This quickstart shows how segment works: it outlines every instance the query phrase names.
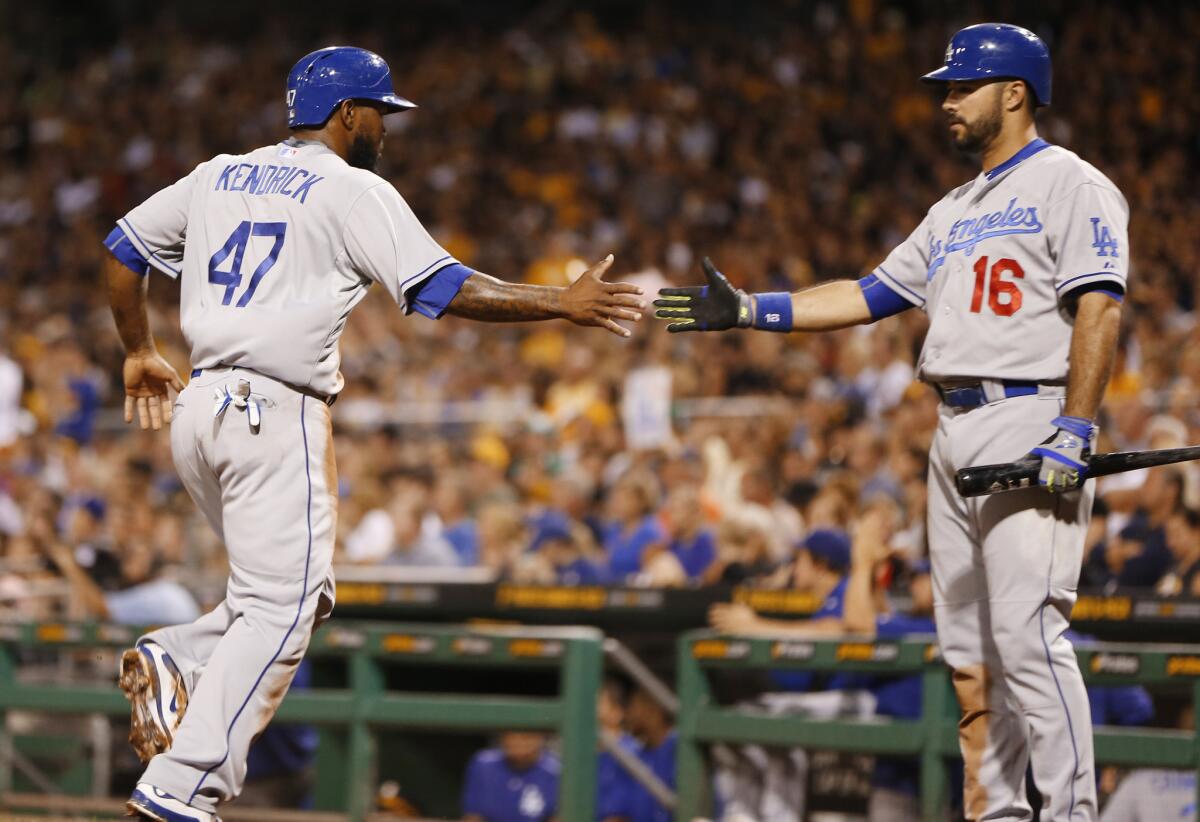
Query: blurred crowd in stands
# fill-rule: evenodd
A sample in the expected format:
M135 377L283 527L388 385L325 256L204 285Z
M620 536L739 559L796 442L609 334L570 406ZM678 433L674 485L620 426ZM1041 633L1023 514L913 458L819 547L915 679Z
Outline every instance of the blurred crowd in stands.
M421 107L391 119L382 170L444 246L470 267L510 279L559 285L611 250L617 276L646 286L697 281L702 254L750 290L783 290L869 271L943 193L978 171L950 148L935 94L915 79L941 61L948 34L977 17L859 0L845 4L596 4L403 5L362 18L296 14L271 4L245 19L133 2L63 21L32 7L12 9L0 38L0 396L0 613L45 614L54 587L68 581L91 613L174 622L222 595L195 583L221 575L222 552L176 480L166 435L121 426L121 352L98 276L104 234L127 209L218 152L244 150L284 138L283 77L299 54L336 40L372 47L390 59L397 89ZM925 319L915 310L870 327L820 335L668 335L647 318L629 341L560 323L508 327L406 316L378 292L357 311L342 341L346 389L334 410L340 479L339 558L343 564L488 568L499 579L569 584L802 586L819 545L844 545L865 509L882 512L888 548L901 569L924 558L925 470L938 399L913 377ZM1055 57L1055 105L1040 115L1042 135L1095 163L1118 183L1131 204L1132 272L1117 370L1105 401L1099 450L1147 449L1200 442L1200 334L1195 315L1198 140L1197 53L1180 31L1200 32L1200 8L1102 3L1068 19L1067 2L1013 3L1010 17L1045 36ZM1101 479L1082 585L1106 591L1146 588L1172 595L1200 595L1200 483L1187 465ZM177 284L155 272L150 286L160 347L185 375L188 351L178 331Z

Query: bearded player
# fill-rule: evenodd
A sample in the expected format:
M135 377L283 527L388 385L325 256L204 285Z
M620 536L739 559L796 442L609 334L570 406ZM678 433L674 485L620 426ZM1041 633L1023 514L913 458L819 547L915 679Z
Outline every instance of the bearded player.
M930 458L928 523L939 642L961 706L960 745L966 767L964 803L970 820L1029 820L1024 781L1027 763L1044 798L1043 820L1095 820L1097 813L1092 737L1086 692L1066 630L1075 595L1094 489L1084 481L1099 407L1113 365L1129 260L1127 203L1111 181L1077 155L1038 138L1035 112L1051 102L1051 62L1046 46L1034 33L1008 24L981 24L964 29L952 37L943 66L922 79L945 85L943 107L955 147L980 157L981 174L935 204L915 231L864 279L826 282L799 293L748 294L736 289L705 259L706 287L663 289L655 304L673 332L753 328L781 332L826 330L873 322L914 307L924 310L931 322L918 367L920 378L938 390L942 401ZM1014 461L1023 457L1040 461L1039 486L1002 495L964 499L954 492L955 470L973 465Z
M125 346L126 421L137 414L144 429L172 421L172 455L184 486L228 548L230 576L224 601L196 622L152 631L122 656L121 686L132 703L131 741L148 766L127 805L130 814L154 820L213 822L217 805L238 795L245 777L248 747L275 713L315 629L333 609L332 559L338 498L329 407L343 387L337 343L349 315L373 283L383 287L402 309L436 319L445 314L492 322L561 318L628 336L617 320L639 320L640 288L600 279L612 262L611 254L566 288L510 284L474 271L454 259L427 233L395 188L372 172L385 139L384 115L414 107L394 93L388 65L376 54L357 48L331 47L304 56L287 80L288 139L241 155L219 155L128 213L108 237L107 282L117 328ZM180 281L181 325L191 349L191 381L187 386L155 349L146 312L147 271L152 267ZM182 390L172 408L167 389Z

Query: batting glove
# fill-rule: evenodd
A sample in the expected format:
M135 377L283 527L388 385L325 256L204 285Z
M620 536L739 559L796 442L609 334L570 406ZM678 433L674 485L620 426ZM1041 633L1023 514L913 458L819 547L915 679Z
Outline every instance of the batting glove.
M1070 416L1058 416L1050 422L1058 428L1052 436L1030 452L1031 456L1040 457L1039 484L1052 492L1066 492L1079 487L1085 479L1088 467L1087 460L1091 453L1091 444L1097 428L1088 419Z
M658 299L654 301L656 318L671 321L666 330L673 333L688 331L719 331L735 327L746 328L752 324L753 314L750 297L745 291L735 288L713 265L706 256L701 262L708 285L704 286L660 289Z

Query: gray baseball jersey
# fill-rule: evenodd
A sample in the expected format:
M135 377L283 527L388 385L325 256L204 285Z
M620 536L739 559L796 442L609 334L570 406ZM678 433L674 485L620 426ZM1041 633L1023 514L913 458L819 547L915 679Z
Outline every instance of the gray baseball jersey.
M191 365L199 370L231 365L249 368L290 384L331 396L342 389L338 341L349 314L372 282L379 282L406 311L411 311L405 293L456 260L428 234L395 188L372 172L352 167L321 143L288 141L241 155L219 155L135 208L117 223L131 242L154 267L181 282L181 326L191 349Z
M1104 283L1115 291L1124 292L1129 260L1127 239L1128 205L1118 189L1099 171L1072 152L1038 140L1005 163L952 191L931 208L921 225L873 271L883 283L928 314L930 326L919 364L921 378L933 382L975 378L1060 382L1066 380L1072 321L1060 298L1077 288Z

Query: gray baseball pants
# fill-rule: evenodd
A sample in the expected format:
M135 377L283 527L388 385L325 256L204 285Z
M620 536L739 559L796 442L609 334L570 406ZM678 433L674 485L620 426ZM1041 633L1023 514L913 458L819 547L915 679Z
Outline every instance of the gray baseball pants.
M178 397L171 427L172 456L183 484L227 549L230 571L225 598L215 609L191 623L163 628L147 635L169 652L188 684L189 704L170 749L151 760L142 779L197 808L213 812L219 803L236 797L245 781L248 748L272 717L287 690L316 627L331 614L334 598L332 565L337 507L337 486L329 406L271 378L246 370L215 369L196 376ZM250 400L257 404L259 424L252 427L249 407L228 403L221 412L213 394L227 388L235 395L239 380L249 381Z
M1075 599L1095 483L1066 494L1052 494L1038 487L964 500L953 487L955 470L974 465L1009 462L1020 458L1054 431L1049 421L1061 413L1062 398L1033 396L1008 398L962 412L941 406L930 462L928 520L937 631L942 654L950 667L961 710L960 745L965 763L964 809L969 820L1029 821L1032 812L1025 799L1024 778L1028 762L1045 802L1040 819L1058 822L1094 822L1097 812L1092 732L1088 699L1071 642L1064 636Z

